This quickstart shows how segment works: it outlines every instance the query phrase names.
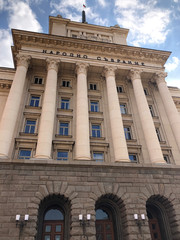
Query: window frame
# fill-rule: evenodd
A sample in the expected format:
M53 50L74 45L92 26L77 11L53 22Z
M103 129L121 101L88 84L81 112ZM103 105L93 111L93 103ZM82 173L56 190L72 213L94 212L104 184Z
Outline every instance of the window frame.
M31 107L35 107L36 108L40 107L40 103L41 97L40 95L31 94L30 96L29 103L30 108ZM31 99L34 98L32 97L39 98L39 100L35 100ZM34 101L34 104L31 105L31 102ZM38 101L38 106L36 106L36 102Z
M91 137L96 138L101 138L102 136L102 128L101 123L91 123ZM93 128L93 126L99 126L99 128L95 129L97 128Z
M57 161L68 161L69 160L69 153L68 150L62 150L62 149L58 149L56 154L56 159ZM58 157L58 153L67 153L67 157L60 156ZM60 158L58 159L58 158ZM66 159L65 158L66 158Z
M127 140L132 140L133 139L132 130L131 126L124 126L124 132L126 141ZM126 132L126 130L127 130L127 131Z
M94 83L90 82L89 85L89 90L93 91L97 91L98 90L98 86L97 83Z
M69 136L70 128L70 122L69 121L65 121L59 120L59 124L58 135L61 136L67 136L65 137ZM65 126L63 127L62 125L63 133L62 135L61 133L60 135L61 127L60 125L62 124L68 124L68 126L67 127ZM67 134L64 134L65 132L67 128L67 130Z
M93 151L92 154L92 159L96 162L105 162L105 153L102 151ZM95 158L94 155L97 154L102 155L102 156L101 160L100 158Z
M93 112L100 112L100 110L99 101L94 100L90 100L90 111ZM92 111L92 107L93 107L95 111ZM95 103L97 104L92 104ZM96 109L97 107L97 111Z
M124 90L124 86L122 85L118 85L116 86L117 92L118 93L124 93L125 91Z
M71 86L71 80L67 79L68 80L62 79L61 82L61 87L66 88L70 88Z
M69 110L70 108L70 99L69 98L61 97L60 108L60 109L65 110ZM67 102L63 103L63 100L64 101L69 101ZM62 106L64 104L65 106L63 109Z
M127 108L127 104L126 103L120 103L120 111L122 115L125 115L128 114L128 108ZM122 105L124 105L124 107L122 108ZM122 110L123 110L123 111ZM124 110L125 110L125 111ZM124 112L123 112L124 111Z
M19 148L18 153L18 157L16 158L20 159L27 160L31 158L32 156L32 148ZM24 156L20 157L20 152L23 151L29 151L30 153L31 154L27 157L25 156L23 157Z
M45 82L44 81L43 77L38 76L34 76L33 83L36 85L41 85ZM37 83L36 81L37 79Z
M23 133L28 134L36 134L37 124L37 119L31 118L33 119L29 118L26 118L25 120L24 129ZM34 125L32 124L28 124L27 122L29 121L33 121L36 123ZM26 131L26 127L27 129L29 126L29 131ZM32 133L31 130L33 128L34 127L34 129Z
M155 129L157 136L157 137L159 141L160 142L164 141L162 139L162 135L159 127L156 127Z
M129 158L130 162L133 163L138 163L139 162L137 153L129 153ZM133 161L130 157L131 156L133 157ZM134 158L135 158L135 159L134 160Z

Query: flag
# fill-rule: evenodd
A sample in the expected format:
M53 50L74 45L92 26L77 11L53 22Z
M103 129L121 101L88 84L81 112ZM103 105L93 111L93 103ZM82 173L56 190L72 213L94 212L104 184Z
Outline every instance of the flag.
M86 6L87 5L83 4L83 7L86 8Z

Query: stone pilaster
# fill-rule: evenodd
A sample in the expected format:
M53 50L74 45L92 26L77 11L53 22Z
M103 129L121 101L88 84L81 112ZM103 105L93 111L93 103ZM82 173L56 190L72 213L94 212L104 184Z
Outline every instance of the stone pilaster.
M88 107L87 86L87 69L88 65L87 64L79 63L81 64L77 64L76 73L77 71L77 92L76 121L76 140L75 144L76 150L76 159L79 160L89 160L91 159L90 154L90 150L89 129L89 118Z
M143 130L144 135L151 162L154 163L165 163L162 153L159 141L156 134L155 127L153 121L148 105L147 100L145 96L144 91L141 80L141 71L139 70L131 70L129 75L131 79L133 86L136 101L140 119Z
M112 136L112 140L114 153L115 161L120 162L127 162L131 161L129 159L126 141L124 133L124 131L122 119L117 91L115 77L115 68L111 67L106 67L104 71L106 79L107 93L108 99L109 113L111 130Z
M167 75L167 73L161 73L155 75L155 79L160 93L165 109L168 118L177 144L180 151L180 116L176 107L173 100L166 83L165 78Z
M51 154L52 142L54 125L55 115L56 102L57 88L57 81L58 67L59 61L52 59L47 59L47 67L48 71L47 76L43 102L42 109L40 124L38 134L38 140L37 145L36 154L35 158L43 158L47 159L51 158Z
M10 91L7 99L3 114L1 119L0 130L0 157L5 158L3 157L8 157L9 152L10 148L13 138L15 128L19 112L21 102L23 101L22 96L23 98L23 93L26 80L26 76L31 57L29 56L18 55L17 58L17 67L16 71Z

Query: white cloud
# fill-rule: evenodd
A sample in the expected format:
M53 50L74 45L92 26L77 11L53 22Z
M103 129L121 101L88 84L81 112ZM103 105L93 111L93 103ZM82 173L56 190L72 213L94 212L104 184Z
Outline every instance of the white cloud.
M106 7L107 6L107 2L104 0L98 0L99 5L103 6L101 7Z
M171 72L175 70L180 64L180 59L177 57L172 57L172 60L165 64L166 71Z
M175 3L178 3L178 0L174 0Z
M11 50L10 46L12 45L12 39L11 34L9 30L1 29L0 30L0 54L1 52L0 57L1 55L0 60L0 66L13 67L13 63L12 58Z
M156 7L156 0L150 0L144 3L139 0L124 0L122 1L116 0L115 5L116 9L115 10L116 19L119 25L130 29L129 39L132 44L139 46L142 44L153 43L157 44L164 43L166 39L168 32L168 25L170 21L170 10L162 9Z
M166 81L168 86L177 87L180 89L180 79L174 78L169 78L167 77Z
M21 1L20 2L14 3L10 6L10 16L9 27L12 28L17 28L17 29L33 31L37 32L42 31L41 25L39 23L36 19L36 17L34 13L32 11L28 4Z

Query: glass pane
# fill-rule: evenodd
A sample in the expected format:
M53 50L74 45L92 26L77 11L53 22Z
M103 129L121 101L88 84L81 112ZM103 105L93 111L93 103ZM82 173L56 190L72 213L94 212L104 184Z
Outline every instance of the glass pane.
M110 231L110 228L111 230L110 224L106 224L106 231Z
M97 233L102 232L102 225L101 224L97 224L96 222L96 231L99 232Z
M61 236L59 235L55 235L55 240L61 240Z
M51 225L47 225L45 229L45 232L51 232Z
M51 240L50 235L45 235L45 236L44 240Z
M158 234L156 233L154 233L154 239L158 239Z
M152 224L152 229L155 230L156 228L156 224Z
M97 234L97 236L96 240L104 240L103 237L103 235L101 234Z
M56 225L56 232L61 232L61 225Z
M112 240L112 235L111 234L107 234L106 236L106 240Z
M109 217L107 213L101 209L97 209L96 212L96 220L102 220L109 219Z
M51 209L47 211L45 215L44 220L64 220L64 217L60 210L56 209Z

